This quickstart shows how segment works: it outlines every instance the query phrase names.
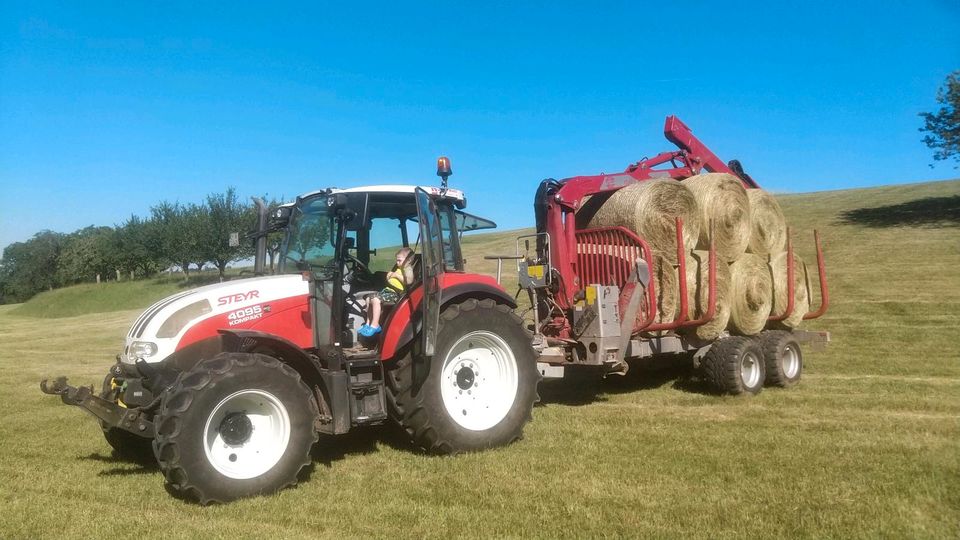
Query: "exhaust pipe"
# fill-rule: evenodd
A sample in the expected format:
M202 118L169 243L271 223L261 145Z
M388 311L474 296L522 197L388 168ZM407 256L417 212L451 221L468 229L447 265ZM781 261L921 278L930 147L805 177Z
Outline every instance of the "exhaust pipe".
M268 221L268 207L262 198L255 197L251 197L256 209L258 218L255 236L255 247L254 274L261 277L265 272L266 249Z

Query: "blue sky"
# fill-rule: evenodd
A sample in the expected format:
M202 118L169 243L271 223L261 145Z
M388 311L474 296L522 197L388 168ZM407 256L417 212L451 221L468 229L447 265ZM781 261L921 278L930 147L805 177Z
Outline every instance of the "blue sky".
M191 202L232 185L244 195L292 196L323 187L386 183L435 183L435 157L444 153L453 159L451 184L467 191L471 210L509 229L533 224L532 198L539 180L622 170L628 163L673 147L661 136L664 116L676 113L724 160L736 157L765 188L778 191L810 191L960 177L950 163L930 168L931 152L920 141L918 112L935 108L935 92L949 72L960 68L960 2L911 2L515 2L324 5L83 2L72 4L4 1L0 7L0 248L44 229L68 232L87 225L112 225L164 199Z

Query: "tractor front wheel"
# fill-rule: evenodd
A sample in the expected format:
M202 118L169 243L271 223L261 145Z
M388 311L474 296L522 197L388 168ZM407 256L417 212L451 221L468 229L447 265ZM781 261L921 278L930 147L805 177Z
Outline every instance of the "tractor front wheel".
M168 484L173 491L204 504L273 492L296 483L299 472L311 462L310 451L318 436L314 425L319 417L318 407L311 391L293 368L269 356L260 354L225 353L204 361L182 375L163 395L159 412L155 420L157 430L154 446L155 455Z
M489 300L470 300L446 307L441 314L434 356L425 380L419 385L413 385L413 351L397 361L387 378L391 416L404 429L417 445L432 453L445 454L479 450L504 445L521 438L523 428L530 419L533 405L537 400L537 385L540 378L536 368L536 357L520 319L506 306Z

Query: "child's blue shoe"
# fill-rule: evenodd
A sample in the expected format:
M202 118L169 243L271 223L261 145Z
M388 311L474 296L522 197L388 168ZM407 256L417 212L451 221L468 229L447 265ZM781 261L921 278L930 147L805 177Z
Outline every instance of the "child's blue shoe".
M373 327L368 325L364 325L358 330L358 334L364 337L372 337L380 333L383 330L379 327Z

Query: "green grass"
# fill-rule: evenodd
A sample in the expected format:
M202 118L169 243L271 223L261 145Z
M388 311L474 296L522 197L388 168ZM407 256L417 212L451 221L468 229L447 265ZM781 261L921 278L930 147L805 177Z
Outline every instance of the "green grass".
M834 340L827 352L808 355L803 383L793 390L768 389L755 398L710 397L685 372L633 369L625 379L595 383L573 380L541 386L545 401L536 408L524 440L508 447L473 455L437 458L418 454L391 431L370 429L321 442L310 478L295 488L273 495L205 509L167 496L159 472L114 459L92 419L37 391L39 378L63 372L78 383L100 381L137 309L49 320L16 315L13 307L0 306L0 381L6 411L0 426L0 538L143 535L151 537L387 537L508 536L571 537L606 536L960 538L960 222L952 203L960 194L960 181L780 197L803 255L813 261L809 236L814 226L823 232L833 304L827 316L809 326L832 331ZM465 243L469 268L493 271L495 263L480 260L484 253L513 253L512 233L473 236Z
M201 286L218 281L218 273L208 271L200 274L192 273L188 279L184 279L182 274L166 275L154 278L131 281L92 283L83 284L42 292L9 311L13 315L43 318L56 318L71 317L80 315L146 308L158 300L186 289ZM227 278L236 277L236 273L228 273Z

